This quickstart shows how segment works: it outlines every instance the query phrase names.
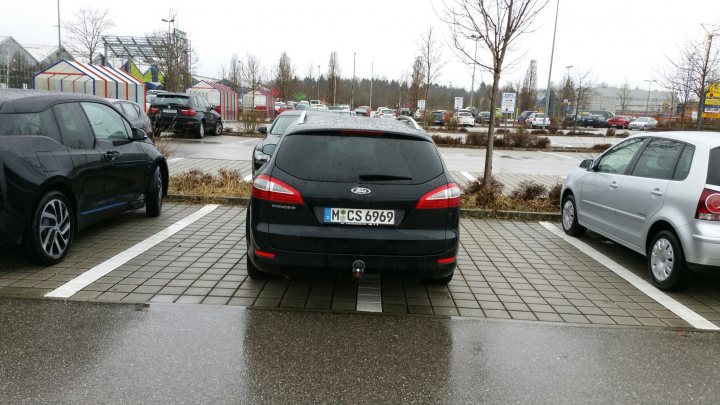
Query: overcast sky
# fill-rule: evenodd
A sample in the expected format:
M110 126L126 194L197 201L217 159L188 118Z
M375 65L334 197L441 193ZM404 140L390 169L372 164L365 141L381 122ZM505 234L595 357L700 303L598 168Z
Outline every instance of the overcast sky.
M447 63L439 79L441 83L470 88L472 68L459 62L446 44L447 30L434 11L442 8L442 0L373 0L351 1L339 0L193 1L177 0L170 3L177 14L177 27L187 32L200 60L196 73L217 78L222 64L227 65L233 53L243 57L249 53L259 56L269 73L284 50L289 54L299 76L317 73L317 64L326 72L330 51L338 51L342 76L351 77L353 70L353 53L356 53L356 76L369 78L374 60L374 76L395 79L410 71L420 37L430 27L434 27L439 35ZM704 39L700 23L720 24L720 0L562 0L560 6L552 81L561 81L566 73L566 66L571 65L570 75L590 71L593 82L620 85L626 80L633 86L646 87L645 79L657 78L657 72L667 65L667 57L677 54L679 46L687 41ZM69 20L82 7L107 8L116 27L110 32L116 35L139 36L158 30L167 30L167 24L160 21L169 16L168 2L130 0L116 1L60 0L61 20ZM57 42L57 0L0 0L0 35L11 35L21 43L52 44ZM514 70L504 72L502 82L521 82L531 58L538 61L538 86L543 89L547 83L556 0L551 0L534 23L535 31L524 36L517 43L514 56L525 56ZM489 73L477 71L476 80L492 81ZM720 46L720 36L714 42Z

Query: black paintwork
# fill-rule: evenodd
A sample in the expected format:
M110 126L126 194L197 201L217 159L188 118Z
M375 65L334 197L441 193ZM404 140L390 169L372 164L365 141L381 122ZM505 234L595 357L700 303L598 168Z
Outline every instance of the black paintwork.
M349 131L382 131L383 136L414 138L429 142L433 141L425 131L412 129L401 122L393 120L370 120L360 117L339 117L335 119L315 119L289 127L278 144L276 151L258 173L271 176L295 188L303 198L303 205L279 204L252 197L248 211L248 257L256 267L267 272L284 274L298 267L343 268L350 270L354 260L359 259L365 262L368 270L413 270L428 278L444 278L453 273L456 264L438 264L437 260L456 256L459 244L459 208L420 210L414 208L423 195L453 181L443 162L441 174L420 184L390 184L379 181L362 182L362 186L371 187L372 193L368 195L354 195L349 190L361 184L306 180L296 177L276 166L276 159L279 153L293 153L294 149L283 150L284 140L295 135L324 133L328 136L353 136ZM381 209L394 209L398 220L395 226L330 225L322 222L322 207ZM255 254L255 249L276 254L274 259L263 258Z
M171 130L177 133L197 132L200 122L204 123L205 129L205 133L209 133L217 127L218 123L221 123L221 116L205 98L198 94L182 93L163 93L158 95L153 101L148 112L148 116L158 133L165 130ZM194 110L196 114L189 116L185 116L178 113L170 114L164 113L162 109L168 109L168 104L158 104L160 99L174 96L187 97L189 102L185 108L190 108ZM158 109L158 112L153 112L154 107Z
M123 121L124 115L108 101L97 97L84 95L30 91L0 90L0 125L7 115L46 112L49 119L42 122L42 130L54 134L58 138L36 135L0 134L0 241L13 244L20 243L31 214L40 198L51 189L64 193L70 202L78 230L126 210L142 207L144 203L144 194L155 166L159 166L163 175L163 194L167 193L168 168L165 159L150 141L134 128L126 136L92 140L95 144L83 149L66 146L58 125L58 116L53 107L69 104L96 103L111 107ZM87 116L79 109L78 119L90 128ZM133 127L126 120L127 128Z

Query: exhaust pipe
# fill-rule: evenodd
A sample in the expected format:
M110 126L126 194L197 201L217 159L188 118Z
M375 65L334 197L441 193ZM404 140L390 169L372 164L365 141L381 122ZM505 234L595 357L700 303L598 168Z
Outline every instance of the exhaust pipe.
M352 264L352 270L353 276L356 281L359 281L362 277L364 273L365 269L365 265L364 261L360 260L355 260Z

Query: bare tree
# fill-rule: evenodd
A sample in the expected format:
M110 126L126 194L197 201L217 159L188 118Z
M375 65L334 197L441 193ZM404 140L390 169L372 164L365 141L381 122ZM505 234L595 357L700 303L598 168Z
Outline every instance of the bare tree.
M518 61L511 61L506 66L506 58L509 48L514 45L522 34L529 32L535 18L549 0L446 0L442 19L450 27L450 39L455 52L462 61L469 64L477 64L480 68L492 73L493 77L492 89L490 93L490 114L483 183L486 190L491 189L494 132L495 124L495 111L501 74L504 68L514 65ZM478 37L485 51L490 54L490 58L485 58L484 52L476 56L474 52L475 41Z
M631 93L631 89L626 79L624 83L619 89L616 94L618 98L620 105L620 114L624 115L629 105L632 100Z
M433 35L433 28L429 28L426 34L424 34L421 38L419 49L422 58L425 83L425 91L424 98L426 101L426 107L423 116L423 122L427 122L427 114L429 107L429 98L431 85L438 79L445 64L445 62L442 57L441 51Z
M277 68L276 78L275 80L276 84L280 90L281 98L286 101L287 101L291 98L293 79L295 75L295 70L287 53L284 51L281 55Z
M413 64L410 82L409 96L411 105L411 108L415 109L420 98L420 94L421 88L425 78L424 69L423 58L420 56L416 56Z
M328 83L326 90L326 100L332 100L334 106L336 104L336 100L338 92L338 87L340 80L340 71L338 58L337 51L330 52L331 53L328 65L327 77Z
M691 76L694 82L695 92L702 107L709 85L720 79L720 72L718 68L720 64L720 49L712 50L712 41L716 33L708 31L703 24L703 28L707 31L706 44L698 43L689 43L682 51L688 54L687 58L690 62ZM702 111L699 111L696 129L700 130L702 126Z
M695 84L692 76L692 72L694 63L693 59L698 55L691 53L682 52L679 59L668 59L669 67L667 71L660 74L662 84L665 88L672 89L672 92L676 95L679 107L681 105L680 114L680 130L684 129L685 110L689 102L694 101L695 91Z
M593 88L592 81L590 77L591 72L577 69L574 81L575 117L573 127L573 131L576 131L577 127L577 121L579 109L584 109L587 104Z
M242 82L248 87L252 93L256 92L261 86L265 78L265 71L259 58L253 54L248 54L245 62L243 65L241 72ZM253 94L250 108L255 110L255 98Z
M90 7L88 8L82 8L74 15L74 20L65 22L64 27L67 33L71 43L71 50L88 58L89 63L93 63L94 57L102 43L102 37L109 30L115 26L108 14L108 10L101 10Z
M241 93L242 69L242 62L238 58L237 54L233 54L230 61L227 72L227 76L223 77L230 83L230 87L239 94Z
M535 108L537 97L537 60L531 60L522 85L518 98L520 111L531 110Z

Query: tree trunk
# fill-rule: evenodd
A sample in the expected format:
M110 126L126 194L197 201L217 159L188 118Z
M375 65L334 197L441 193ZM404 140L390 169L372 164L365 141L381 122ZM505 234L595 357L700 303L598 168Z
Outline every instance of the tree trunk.
M493 84L490 96L490 112L486 152L483 180L483 189L489 191L492 185L492 164L494 141L494 134L496 114L495 115L496 105L497 90L499 87L500 75L501 71L496 69L493 76Z

